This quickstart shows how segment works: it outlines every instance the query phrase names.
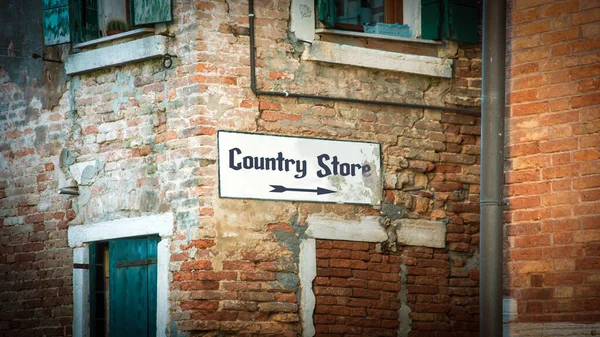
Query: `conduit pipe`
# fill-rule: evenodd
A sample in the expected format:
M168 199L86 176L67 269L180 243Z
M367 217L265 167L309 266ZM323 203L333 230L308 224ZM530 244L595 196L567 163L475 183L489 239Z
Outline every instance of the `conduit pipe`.
M409 108L440 110L457 113L470 115L481 116L480 110L465 108L437 106L433 105L417 104L398 102L360 99L347 97L325 96L290 92L286 91L268 91L257 89L256 70L255 37L255 25L254 4L254 0L249 0L249 24L250 46L250 51L251 91L257 96L272 96L313 99L331 101L342 101L356 103L395 106Z
M480 252L481 256L480 277L480 337L502 337L502 292L503 250L503 210L504 204L503 197L504 175L503 167L504 159L504 122L505 100L505 55L506 33L506 1L484 0L483 4L482 89L482 119L480 195Z

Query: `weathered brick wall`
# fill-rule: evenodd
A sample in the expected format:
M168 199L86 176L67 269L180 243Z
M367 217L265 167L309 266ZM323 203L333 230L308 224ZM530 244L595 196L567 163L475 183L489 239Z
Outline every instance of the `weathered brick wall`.
M51 159L60 151L62 143L66 142L70 126L69 111L62 106L51 110L42 108L40 90L33 85L29 87L18 87L1 67L0 69L0 270L0 336L32 336L36 335L59 336L71 335L72 303L72 251L67 246L66 228L75 215L67 200L57 195L55 180L56 167Z
M400 269L399 295L411 311L398 313L401 324L414 335L443 332L466 336L476 330L477 302L479 167L479 118L440 111L297 99L253 96L249 87L248 5L244 2L175 1L169 52L178 56L171 69L164 69L160 60L151 60L72 76L58 105L42 108L35 96L28 95L9 78L2 77L2 101L11 102L8 116L1 120L2 144L0 248L1 312L0 333L7 336L44 334L70 335L72 312L72 253L66 242L67 227L172 211L175 219L170 268L170 325L173 335L248 334L297 335L301 330L299 322L299 244L305 236L307 215L321 213L351 220L361 215L381 215L383 220L402 218L447 221L446 248L398 247L397 252L386 255L390 271ZM380 142L384 172L384 205L380 208L365 206L227 199L218 198L216 135L218 129ZM478 106L481 81L480 48L448 44L441 53L455 59L453 80L301 61L298 43L288 31L290 1L255 1L259 88L402 101L421 104ZM76 162L96 162L97 171L89 186L80 186L80 197L57 195L60 170L57 156L67 147Z
M375 244L362 242L333 241L329 240L317 240L317 276L314 282L314 290L316 297L316 305L314 317L316 334L320 336L396 336L400 322L398 318L398 311L401 307L399 295L400 287L400 258L396 255L383 254L376 251Z
M517 300L518 310L517 322L600 322L600 282L599 234L600 214L600 154L599 150L600 110L600 58L600 8L596 1L512 1L509 11L508 43L508 131L506 193L509 204L506 214L506 250L505 287L507 296Z
M404 247L396 252L382 250L382 245L370 243L323 240L317 240L317 276L314 282L316 305L314 319L317 336L394 336L399 335L416 336L447 334L465 336L478 336L479 322L478 284L479 272L477 259L470 261L454 256L455 252L424 247Z

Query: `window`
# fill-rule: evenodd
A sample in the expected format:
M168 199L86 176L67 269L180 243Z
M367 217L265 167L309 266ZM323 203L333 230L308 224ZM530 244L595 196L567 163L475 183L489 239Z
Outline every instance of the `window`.
M156 336L157 298L157 247L160 237L156 236L120 239L90 243L89 248L90 274L90 337L128 336L152 337Z
M368 32L373 26L376 27L380 24L386 24L379 27L396 27L403 23L403 13L402 0L331 0L329 1L320 1L319 6L319 19L323 26L330 28L363 32Z
M156 0L152 1L144 0L43 0L44 39L45 45L52 45L70 42L81 43L132 29L141 28L149 24L172 21L172 5L171 0Z
M105 270L104 268L89 267L100 263L104 266L110 258L104 259L104 248L96 248L94 263L90 262L92 246L102 243L111 253L110 241L118 242L122 239L129 240L133 238L147 238L147 240L160 240L155 244L149 245L147 251L149 255L148 259L152 259L153 254L156 258L156 279L156 296L154 301L149 299L149 304L156 301L156 325L155 334L164 336L163 332L168 331L169 313L169 264L171 251L169 249L174 228L174 218L172 213L163 213L163 214L121 219L84 225L68 226L68 242L73 251L73 336L90 336L90 329L92 322L90 289L95 289L102 292L97 286L92 287L92 271ZM108 273L109 281L108 292L108 296L104 295L106 307L106 298L111 298L110 279L110 269ZM95 309L103 304L95 303ZM99 252L101 252L102 258L98 261ZM100 276L96 274L94 280L98 280ZM107 312L100 306L100 312ZM156 253L150 251L156 247ZM127 336L137 336L135 333ZM110 321L110 312L107 317ZM99 272L103 276L104 271ZM153 265L149 262L148 267Z
M326 28L409 38L419 38L431 40L450 40L468 43L478 43L479 12L477 0L421 0L420 5L415 8L416 0L317 0L317 28Z

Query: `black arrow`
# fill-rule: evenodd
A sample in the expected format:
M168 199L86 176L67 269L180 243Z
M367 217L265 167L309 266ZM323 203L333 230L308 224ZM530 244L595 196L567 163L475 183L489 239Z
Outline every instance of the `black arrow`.
M323 188L318 187L315 189L309 189L293 188L289 188L279 185L269 185L274 189L269 192L271 192L282 193L286 191L305 192L316 192L317 194L318 195L334 193L338 193L335 191Z

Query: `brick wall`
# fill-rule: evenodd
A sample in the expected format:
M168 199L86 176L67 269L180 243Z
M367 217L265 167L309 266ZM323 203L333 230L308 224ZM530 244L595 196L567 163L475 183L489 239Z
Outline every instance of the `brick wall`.
M394 336L398 335L415 336L443 335L478 336L479 323L478 282L479 274L478 263L461 258L446 250L421 247L405 247L397 252L383 251L381 245L371 243L324 240L317 240L317 276L314 281L314 290L316 297L316 305L314 319L317 336Z
M28 95L37 91L35 87L21 88L11 81L6 72L0 67L0 101L2 105L0 135L0 336L32 336L36 335L59 336L71 336L72 304L72 250L67 248L66 228L75 215L69 202L57 195L54 181L56 168L50 157L56 153L59 144L66 136L69 125L66 109L45 110L41 108L41 101Z
M400 256L378 253L375 249L375 245L363 242L357 242L317 240L317 276L314 282L314 292L316 296L316 305L314 318L316 334L320 336L396 336L400 322L398 318L398 311L401 306L399 295L400 287Z
M598 147L600 143L600 57L600 7L596 1L520 1L514 0L509 7L508 46L508 131L506 193L509 206L506 213L506 246L505 291L507 296L518 301L518 322L600 322L600 249L600 153Z
M218 255L223 253L214 250L215 243L211 240L194 240L181 249L196 248L197 252L193 260L183 254L175 256L171 260L182 261L178 272L173 273L173 289L177 295L173 297L174 308L178 313L175 318L181 331L192 331L191 336L200 335L206 331L219 331L222 335L249 336L258 334L268 336L297 336L299 332L298 303L296 293L296 280L290 272L290 266L284 263L278 263L273 255L251 252L241 252L241 259L227 259L216 271L210 259L212 254Z
M300 239L305 238L306 220L309 214L327 214L343 220L365 215L381 216L382 223L402 217L447 221L446 248L401 247L388 255L374 252L373 244L360 252L388 259L389 277L396 279L399 267L401 280L388 282L411 311L397 312L400 321L376 316L393 317L393 312L366 314L363 319L379 319L391 330L399 321L411 336L448 333L471 334L477 317L479 118L437 111L340 102L254 96L250 89L247 2L174 1L174 23L169 25L169 52L178 56L171 69L164 69L161 60L149 60L71 76L58 104L43 105L38 94L16 86L14 80L2 74L0 100L9 113L0 120L1 177L0 226L0 336L71 335L72 310L72 252L67 240L67 227L172 211L175 221L171 244L169 330L176 336L266 334L291 336L300 333L298 259ZM218 198L216 129L375 142L381 143L384 172L384 205L380 208L367 206L225 199ZM477 107L480 101L481 51L477 46L446 45L441 53L455 59L454 79L443 79L355 67L300 61L299 45L288 31L290 1L255 1L259 88L346 96L356 98L400 100L410 103ZM64 148L71 150L75 162L95 162L98 169L89 186L80 186L79 198L56 194L62 170L57 159Z

